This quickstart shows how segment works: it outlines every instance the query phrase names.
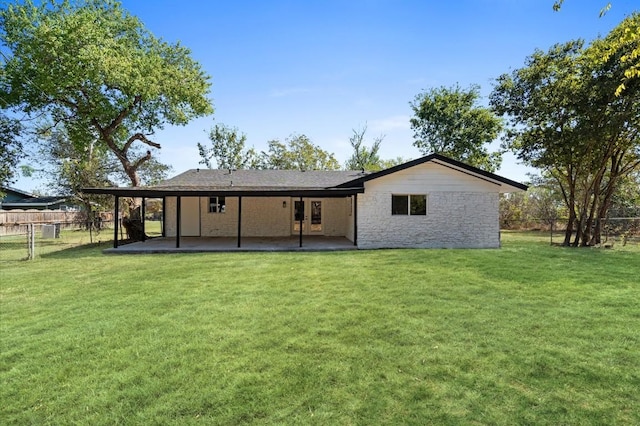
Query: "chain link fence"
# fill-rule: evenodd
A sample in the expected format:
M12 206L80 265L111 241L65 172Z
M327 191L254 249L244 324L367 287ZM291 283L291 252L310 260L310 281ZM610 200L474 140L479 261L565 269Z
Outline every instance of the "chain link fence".
M113 240L113 222L104 221L99 224L71 222L64 223L46 223L12 224L10 230L0 234L0 261L30 260L54 252L88 244Z
M614 244L618 243L622 245L631 244L640 244L640 217L628 217L620 218L614 217L603 220L601 233L603 244ZM538 219L528 219L526 220L501 220L501 229L505 230L524 231L536 231L548 233L552 242L561 242L564 238L566 229L567 219L558 219L553 221Z
M112 243L114 236L114 224L112 220L101 220L93 222L79 221L48 223L7 224L0 224L3 232L0 232L0 262L9 261L32 260L52 253L85 245L108 242ZM162 225L160 221L154 221L146 220L145 225L145 232L151 238L161 236L162 232ZM117 220L118 237L121 241L127 238L126 232L121 225L121 220Z

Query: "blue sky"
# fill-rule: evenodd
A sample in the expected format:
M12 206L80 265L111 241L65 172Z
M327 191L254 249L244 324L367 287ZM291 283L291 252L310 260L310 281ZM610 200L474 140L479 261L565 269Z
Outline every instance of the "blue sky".
M369 140L382 134L386 135L381 150L383 158L417 158L421 153L414 147L409 122L411 116L410 101L424 89L441 86L480 84L485 103L494 79L501 74L523 66L526 57L537 48L545 50L555 43L580 38L588 40L605 35L627 15L640 8L640 0L614 0L610 11L602 19L597 16L607 0L566 0L561 13L552 12L553 0L492 0L424 1L359 0L257 1L124 0L122 5L158 37L187 46L212 78L212 97L215 108L214 116L196 120L184 127L166 128L152 138L161 144L160 160L173 166L175 173L200 166L196 142L207 143L206 131L216 122L240 128L248 136L248 144L262 151L270 139L283 140L293 133L306 134L316 144L333 153L342 164L351 153L348 141L353 129L367 124ZM526 168L507 154L499 174L519 181L526 180ZM39 188L38 182L23 179L13 186L28 190Z

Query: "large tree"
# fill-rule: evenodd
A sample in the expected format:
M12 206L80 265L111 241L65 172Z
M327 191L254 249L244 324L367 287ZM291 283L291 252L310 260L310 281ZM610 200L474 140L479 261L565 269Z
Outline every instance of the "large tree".
M272 140L268 142L268 150L261 153L261 161L260 168L271 169L296 170L338 170L340 166L333 154L326 151L311 142L311 140L304 134L293 134L282 143L278 140Z
M616 30L618 34L617 38L612 38L609 43L609 49L602 56L596 59L604 63L613 56L617 56L624 71L622 79L616 88L616 94L619 95L624 91L628 82L633 79L640 78L640 26L632 20L625 20ZM607 2L600 11L600 17L604 16L611 8L611 2ZM553 5L554 11L559 11L565 0L556 0ZM625 53L621 55L616 55L616 51L625 49ZM635 45L630 49L626 49L629 44Z
M353 129L353 135L348 139L353 150L352 154L345 164L345 170L358 170L377 171L384 168L384 160L381 159L378 153L382 142L384 139L384 135L374 138L370 148L364 144L367 127L365 124L361 129Z
M246 135L237 129L222 125L217 125L210 130L209 137L212 143L211 148L197 143L202 163L211 169L214 165L211 160L215 160L216 168L248 169L314 170L339 170L339 164L332 153L327 152L315 144L304 134L293 134L283 142L277 139L269 141L267 151L262 151L258 154L254 147L246 148Z
M133 187L140 185L139 169L152 158L152 151L133 148L138 144L161 148L152 138L153 133L167 125L184 125L193 118L212 113L212 105L207 97L210 86L209 78L192 58L189 50L177 43L171 44L157 38L144 27L140 20L126 12L116 0L52 1L37 5L30 0L8 5L0 11L0 41L4 53L0 78L0 97L6 101L4 107L20 110L27 114L46 118L52 128L63 124L72 141L96 141L115 155Z
M458 160L491 172L496 171L502 161L500 152L489 153L487 145L497 138L502 128L502 121L488 108L479 105L480 95L479 86L473 85L467 89L463 89L457 85L450 88L446 87L432 88L416 96L410 104L414 112L414 116L410 121L415 140L414 145L425 155L436 153Z
M601 57L620 41L618 27L605 38L597 40L587 47L580 41L558 44L547 52L537 51L526 60L525 67L499 77L491 98L491 104L499 113L509 117L510 128L506 134L507 145L527 164L540 168L556 180L561 189L569 215L564 245L594 245L600 242L602 221L606 218L611 201L622 178L640 167L640 79L632 78L627 82L625 90L619 95L614 94L627 69L619 58L636 48L632 42L623 49L616 48L616 54L604 62ZM620 25L638 25L638 15L633 15Z
M9 117L4 114L0 113L0 196L3 194L2 187L7 186L13 182L15 178L18 163L24 156L20 135L22 130L22 126L18 120Z
M92 187L112 186L116 183L113 178L117 173L117 164L110 160L108 151L98 148L95 141L88 141L84 143L78 143L69 139L63 127L54 130L48 135L42 135L43 139L47 137L48 143L40 146L39 155L43 161L38 165L43 168L38 171L48 182L51 189L57 194L66 196L73 199L84 207L88 220L93 221L92 214L94 210L104 210L113 204L112 196L87 194L82 191L83 188Z
M209 132L208 136L211 142L210 148L200 143L197 144L201 159L200 163L205 165L209 168L213 168L214 164L218 169L247 169L258 168L259 164L259 157L254 148L246 148L246 134L242 133L236 128L232 128L223 124L216 124Z

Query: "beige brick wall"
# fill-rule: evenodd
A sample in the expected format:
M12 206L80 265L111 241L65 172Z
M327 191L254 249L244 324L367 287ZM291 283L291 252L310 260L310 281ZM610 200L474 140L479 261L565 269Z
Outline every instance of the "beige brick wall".
M273 237L282 237L292 235L292 215L293 199L289 197L242 197L242 236ZM237 235L238 197L226 197L226 206L225 213L208 213L208 197L202 197L200 201L200 235L204 237L213 237L218 236L233 237ZM322 199L323 205L323 218L324 226L323 235L330 236L345 236L349 220L353 220L351 216L347 216L347 198L326 198ZM166 204L166 235L173 238L176 234L175 220L176 216L176 197L167 197ZM183 210L182 215L188 214ZM282 203L286 201L286 208Z
M347 198L325 198L327 199L322 199L324 212L323 218L324 222L324 235L329 236L345 236L347 231L347 222L349 218L346 214L346 210Z

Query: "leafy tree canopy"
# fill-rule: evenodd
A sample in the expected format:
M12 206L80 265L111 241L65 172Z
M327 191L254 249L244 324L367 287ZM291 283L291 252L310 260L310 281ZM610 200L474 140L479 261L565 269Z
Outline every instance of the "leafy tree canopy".
M212 105L207 97L210 86L209 78L191 57L190 51L178 43L170 44L152 35L137 18L128 14L115 0L69 0L38 3L27 0L0 9L0 42L3 46L0 80L0 96L5 102L4 106L42 117L53 127L63 124L70 140L83 142L96 140L116 156L133 186L140 185L138 169L152 158L151 150L131 150L135 142L159 148L149 137L166 125L184 125L193 118L212 113Z
M298 170L339 170L340 166L334 155L313 144L309 138L303 134L293 134L282 143L278 140L273 140L268 142L268 150L261 153L261 168L269 169Z
M367 129L366 125L359 129L353 129L353 134L349 140L350 144L353 149L353 152L351 156L347 161L345 165L345 170L358 170L377 171L383 169L385 164L378 154L381 144L384 139L384 135L374 138L373 142L370 148L364 145L365 136Z
M16 169L19 161L24 155L20 138L22 127L18 120L10 118L4 114L0 114L0 196L3 195L1 187L10 185L14 180Z
M315 144L304 134L293 134L283 142L277 139L269 141L267 150L259 153L253 147L246 148L246 135L235 128L231 128L223 124L218 124L211 129L209 137L212 143L210 148L198 143L198 148L201 159L201 163L210 168L214 167L213 159L217 168L228 169L270 169L293 170L339 170L339 164L332 153L327 152Z
M596 40L586 47L581 40L555 45L548 52L537 51L526 60L524 67L499 77L491 97L491 104L497 112L509 117L509 127L505 137L507 144L521 160L544 171L554 178L561 189L569 217L564 243L569 245L571 237L575 236L572 245L592 245L600 243L600 225L606 217L614 195L624 176L637 170L640 164L640 78L629 79L623 92L616 96L616 88L627 73L626 65L619 60L636 48L634 44L626 44L624 50L617 49L621 29L640 24L640 15L634 13L606 37ZM613 49L615 54L603 59Z
M254 148L246 149L246 134L242 133L236 128L231 128L223 124L216 124L209 132L209 138L211 142L211 147L207 147L199 143L197 145L201 159L200 163L205 165L209 168L213 168L214 164L211 160L215 160L215 166L219 169L253 169L259 167L259 158Z
M415 140L414 145L425 155L436 153L461 161L488 171L493 172L498 168L501 162L501 154L488 152L486 145L497 138L502 128L501 119L495 116L491 110L478 104L480 97L479 86L474 85L467 89L462 89L457 85L451 88L443 87L430 89L416 96L410 104L414 112L414 116L410 121Z
M626 49L626 52L619 56L619 60L624 69L624 75L616 89L616 95L620 95L632 78L633 79L640 78L640 25L631 17L624 20L614 31L616 37L610 40L608 50L603 55L596 59L604 63L621 51ZM604 16L611 8L611 3L608 1L600 11L600 17ZM553 5L554 11L559 11L565 0L556 0ZM630 50L625 48L629 45L634 45Z

